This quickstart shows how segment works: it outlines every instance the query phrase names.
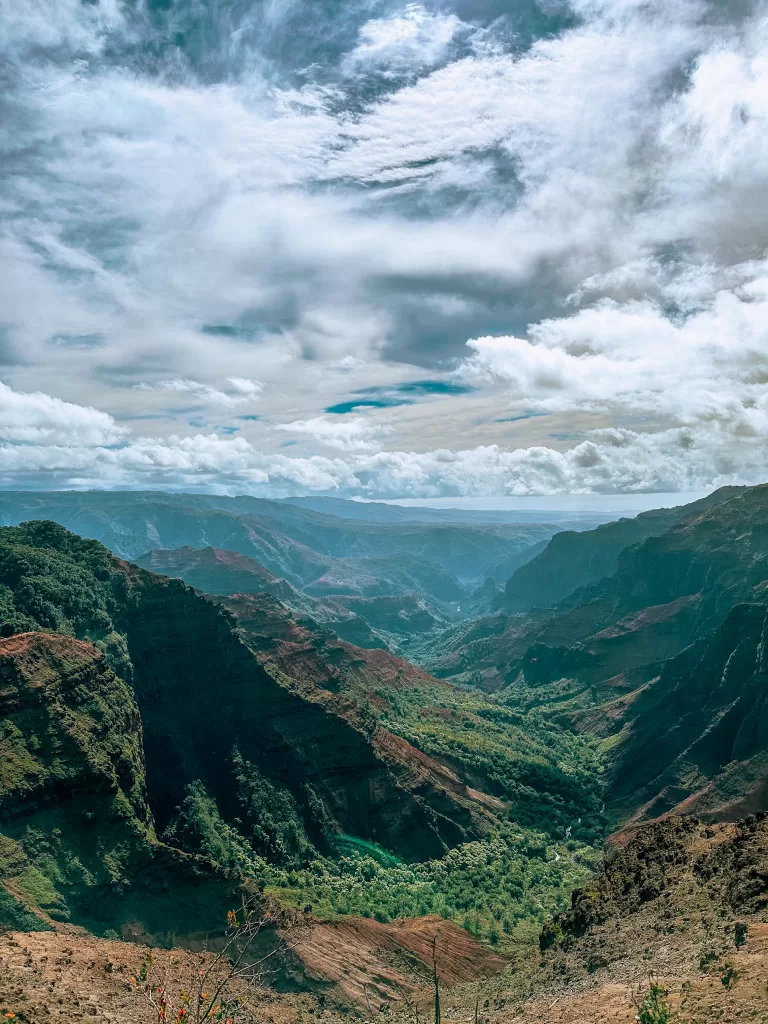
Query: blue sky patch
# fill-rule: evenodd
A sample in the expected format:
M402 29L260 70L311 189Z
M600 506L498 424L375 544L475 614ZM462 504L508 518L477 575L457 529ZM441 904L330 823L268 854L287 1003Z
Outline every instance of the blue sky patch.
M365 407L376 408L386 408L413 404L412 400L393 398L379 398L375 399L355 399L348 401L338 403L325 409L326 413L338 414L341 415L353 412L357 409Z
M536 411L526 411L525 413L515 416L496 419L494 422L501 423L506 423L517 422L548 415L548 413Z
M343 415L364 407L375 408L388 408L414 404L414 399L436 395L447 395L454 396L475 391L473 387L436 380L421 380L392 385L374 386L359 389L354 393L361 396L326 408L325 412Z

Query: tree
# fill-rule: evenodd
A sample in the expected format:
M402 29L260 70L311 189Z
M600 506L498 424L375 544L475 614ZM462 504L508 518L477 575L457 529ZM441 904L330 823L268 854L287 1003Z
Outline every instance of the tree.
M433 971L434 997L434 1016L435 1024L441 1024L441 1009L440 1004L439 981L437 966L436 948L437 940L437 932L433 938L432 949Z

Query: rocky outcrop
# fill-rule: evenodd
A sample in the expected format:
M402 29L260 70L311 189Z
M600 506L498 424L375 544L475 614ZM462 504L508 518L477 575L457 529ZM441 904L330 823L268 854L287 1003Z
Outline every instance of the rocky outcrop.
M768 814L762 813L732 824L708 827L697 818L672 816L619 834L608 848L603 868L586 887L573 892L571 909L558 915L542 930L541 949L559 945L569 946L595 928L612 920L630 921L646 907L663 898L680 913L688 913L688 920L702 906L715 915L763 913L768 904Z

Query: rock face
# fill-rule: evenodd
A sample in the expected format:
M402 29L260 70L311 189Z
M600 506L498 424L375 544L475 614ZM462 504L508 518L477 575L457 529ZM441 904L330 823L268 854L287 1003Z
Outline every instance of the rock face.
M103 654L91 645L70 637L39 633L27 633L0 641L0 925L44 929L51 920L78 923L96 931L131 927L160 942L221 931L222 906L233 896L231 885L202 860L171 849L156 840L146 793L140 714L131 689L109 669Z
M472 816L460 802L447 800L442 791L403 786L399 763L382 758L355 704L323 689L320 683L334 674L334 665L314 650L314 665L302 664L293 642L293 659L258 657L234 631L232 616L179 583L136 571L132 586L140 595L124 626L134 670L134 688L144 724L147 774L151 802L160 827L164 828L190 780L201 779L225 816L235 817L232 748L302 802L307 785L318 793L343 832L373 841L411 860L440 855L446 847L478 834ZM341 655L364 666L369 654L334 641ZM244 615L244 638L249 639L249 618ZM258 599L240 599L249 611Z
M628 712L634 722L622 747L610 795L622 816L654 817L676 808L725 821L768 806L768 655L765 605L744 604L733 608L719 627L664 664L661 674L638 695Z

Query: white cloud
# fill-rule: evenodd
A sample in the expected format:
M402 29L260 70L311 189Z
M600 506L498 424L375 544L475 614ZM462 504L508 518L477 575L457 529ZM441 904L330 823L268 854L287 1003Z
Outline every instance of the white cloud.
M9 168L0 197L0 352L15 390L0 391L0 430L7 443L1 452L6 473L47 472L140 481L219 480L242 487L327 489L372 494L528 493L532 489L689 488L766 472L768 272L768 5L762 0L733 5L698 0L572 0L574 27L513 53L491 24L483 30L494 45L472 48L473 31L448 12L355 6L351 50L302 69L306 86L282 78L265 30L245 69L229 62L245 25L216 21L222 44L202 71L190 55L172 47L152 65L142 5L12 0L0 27L0 47L9 67ZM460 440L461 451L380 452L384 444L412 445L367 416L331 420L318 415L346 385L338 368L355 374L354 388L411 376L414 366L446 369L471 337L459 374L504 404L614 427L552 448L481 445L458 399L434 404L445 418L423 447ZM239 409L258 396L270 419L326 454L299 460L259 451L241 438L127 436L108 412L153 413L166 397L181 396L215 410ZM271 5L276 25L289 5ZM395 358L410 366L374 365Z
M499 381L508 385L511 399L538 410L563 412L586 410L641 418L652 424L674 423L691 425L716 419L730 426L734 433L760 435L768 428L768 264L736 290L719 290L705 308L674 323L657 306L647 301L620 304L607 300L565 318L547 320L531 327L528 338L486 337L468 342L473 353L458 370L459 376L472 382Z
M456 16L451 14L429 14L419 3L408 3L403 11L392 17L371 19L361 27L357 46L344 58L343 67L347 73L353 73L360 65L371 64L383 67L385 73L394 76L408 71L414 66L418 68L431 67L441 61L462 24Z
M373 497L555 494L565 492L696 491L740 480L756 481L767 474L768 426L763 410L748 430L739 430L727 419L715 418L692 427L677 427L651 433L615 428L593 431L590 437L565 452L541 446L508 450L494 444L456 451L445 449L417 452L373 450L375 428L351 422L335 424L323 419L280 425L285 429L319 436L325 445L349 452L344 458L315 455L301 458L260 451L242 437L223 438L215 434L169 437L163 440L128 434L103 413L41 395L24 395L2 387L3 440L0 444L0 480L16 480L32 486L56 482L58 486L95 487L123 486L214 487L240 493L279 495L314 491Z
M246 378L228 378L228 382L234 395L190 379L174 379L164 380L151 384L144 382L134 385L135 390L168 392L188 395L204 404L227 409L232 408L256 396L261 390L261 384Z
M347 416L342 418L331 419L324 417L319 417L275 425L274 429L309 438L327 447L347 451L363 451L381 448L381 439L393 430L391 425L374 422L360 416Z
M236 377L231 377L227 379L232 389L241 394L248 397L252 397L259 394L262 390L263 386L260 382L252 380L248 378Z
M28 444L108 445L120 441L127 433L109 415L96 409L67 402L40 392L30 393L17 392L0 382L0 440L23 443L25 447L17 450L29 453Z

